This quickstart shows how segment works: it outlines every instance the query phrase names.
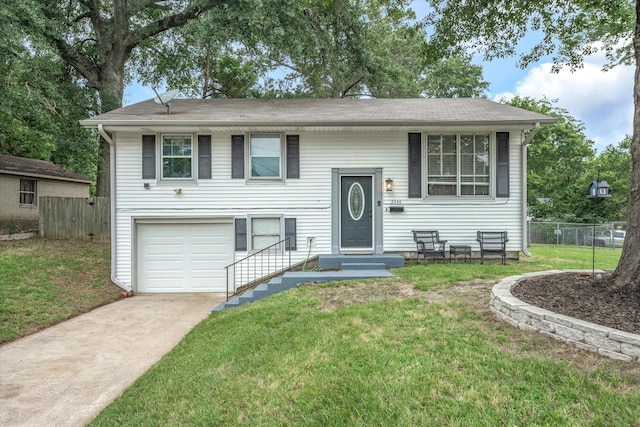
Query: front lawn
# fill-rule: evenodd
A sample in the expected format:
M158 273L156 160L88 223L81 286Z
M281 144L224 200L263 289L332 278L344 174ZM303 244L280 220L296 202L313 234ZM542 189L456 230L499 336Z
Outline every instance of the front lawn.
M84 241L61 240L57 241L36 238L25 240L0 242L0 298L2 302L0 306L0 343L11 340L47 327L119 299L122 290L110 281L110 257L109 244Z
M258 302L213 314L186 336L182 342L95 419L93 425L307 425L318 426L341 425L434 425L634 425L640 423L640 368L638 364L614 361L562 344L539 335L518 330L496 320L488 309L489 290L498 277L543 269L591 267L591 249L582 248L533 247L534 258L502 265L457 264L411 265L395 271L397 278L303 286ZM614 268L621 251L599 250L596 256L597 268Z

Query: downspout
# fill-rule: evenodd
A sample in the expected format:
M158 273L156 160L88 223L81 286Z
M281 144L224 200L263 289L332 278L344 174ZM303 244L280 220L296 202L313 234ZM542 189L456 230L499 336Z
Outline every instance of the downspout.
M124 290L130 292L131 288L118 279L115 274L116 270L116 226L115 222L116 202L115 191L116 193L115 178L115 169L116 165L115 158L115 145L112 139L104 129L102 124L98 124L98 130L100 134L108 143L110 147L110 215L111 261L111 281Z
M528 145L538 132L540 128L540 123L536 122L533 129L525 139L522 144L521 160L522 162L522 177L521 181L522 189L522 237L522 251L525 256L530 257L532 256L528 251L527 246L528 242L527 225L527 147Z

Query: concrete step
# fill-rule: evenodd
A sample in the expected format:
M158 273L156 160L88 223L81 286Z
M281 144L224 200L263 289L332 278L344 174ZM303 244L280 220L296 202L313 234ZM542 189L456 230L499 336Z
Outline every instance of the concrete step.
M393 268L402 267L404 264L404 259L401 255L393 254L371 254L357 255L335 254L327 254L323 255L319 255L318 265L320 270L326 270L339 269L343 263L384 263L386 268Z
M236 307L240 305L239 298L238 296L234 296L227 301L221 303L212 310L212 312L216 312L224 310L226 308Z
M386 263L341 263L341 270L345 271L350 270L386 270Z
M253 289L248 290L241 295L232 297L229 301L220 304L211 311L215 312L220 311L226 308L236 307L246 303L256 301L274 294L300 285L309 282L321 282L362 279L394 277L394 275L384 269L384 264L380 263L373 263L374 268L370 269L359 269L362 264L373 265L370 263L355 263L358 267L351 265L345 270L341 271L327 272L286 272L282 277L274 278L268 283L260 285Z
M257 286L256 288L245 291L243 294L232 297L227 301L220 304L213 309L212 312L222 311L226 308L236 307L249 302L253 302L290 288L292 286L286 286L282 284L282 277L274 278L268 283L264 283Z
M300 284L308 282L320 282L361 279L394 277L393 274L385 270L381 270L353 270L330 272L288 272L283 275L283 285L290 287L299 286Z
M257 298L254 297L254 291L252 290L247 290L242 294L238 296L239 301L240 305L249 302L253 301Z

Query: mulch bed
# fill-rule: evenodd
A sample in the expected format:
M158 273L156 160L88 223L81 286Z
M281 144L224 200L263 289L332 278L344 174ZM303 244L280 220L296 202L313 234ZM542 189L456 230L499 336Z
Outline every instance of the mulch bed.
M628 289L613 291L607 288L609 276L605 275L601 278L591 276L591 274L563 273L562 274L542 276L523 280L512 288L512 294L521 300L536 306L561 314L624 331L640 334L640 292L632 292Z

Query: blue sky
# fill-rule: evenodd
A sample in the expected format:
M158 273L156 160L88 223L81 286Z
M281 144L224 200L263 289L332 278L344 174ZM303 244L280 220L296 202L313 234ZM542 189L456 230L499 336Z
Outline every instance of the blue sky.
M567 67L556 74L550 72L552 62L547 58L524 69L517 68L517 57L497 59L487 63L477 56L473 62L483 66L485 80L490 83L489 97L496 101L516 95L532 97L539 100L545 97L552 100L557 100L556 105L567 110L569 114L584 123L586 136L595 142L595 147L600 153L610 144L615 145L632 132L633 106L633 83L634 71L632 66L619 66L607 72L600 71L605 61L603 54L598 53L585 59L584 68L571 72ZM152 98L156 95L150 87L143 87L135 82L125 88L125 106ZM411 4L420 17L427 8L422 0L415 0ZM521 43L523 52L536 41L531 36Z

